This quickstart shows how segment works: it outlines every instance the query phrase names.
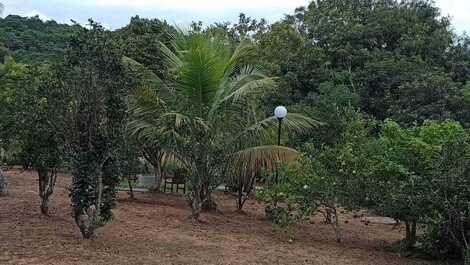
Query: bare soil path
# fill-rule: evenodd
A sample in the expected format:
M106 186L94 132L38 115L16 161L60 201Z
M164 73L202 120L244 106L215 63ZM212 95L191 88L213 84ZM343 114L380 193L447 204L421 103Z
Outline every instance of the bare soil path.
M264 219L262 206L253 200L246 203L246 214L235 213L235 200L228 194L218 194L217 199L221 211L216 213L205 213L202 218L204 222L197 228L188 221L189 210L184 198L178 195L146 193L136 193L138 201L134 202L127 201L127 194L123 192L119 194L119 205L114 211L115 219L99 230L96 240L83 240L71 217L67 187L69 178L60 178L55 194L51 197L50 218L40 215L36 175L31 172L7 171L10 180L9 196L0 198L0 264L10 265L33 264L97 264L127 265L140 264L328 264L334 265L349 264L373 265L392 264L410 265L415 264L441 264L434 262L403 258L395 254L381 250L384 243L391 242L402 237L400 229L389 225L371 224L366 226L357 219L345 214L343 228L344 239L342 244L335 243L333 230L319 220L312 224L296 224L296 240L291 243L274 231L272 225Z

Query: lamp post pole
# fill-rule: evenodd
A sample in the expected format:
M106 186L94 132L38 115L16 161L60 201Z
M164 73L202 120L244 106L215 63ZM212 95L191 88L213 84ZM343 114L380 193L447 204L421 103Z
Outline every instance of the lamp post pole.
M287 115L287 109L283 106L279 106L275 108L274 112L275 116L278 120L278 132L277 145L280 146L281 144L281 137L282 121ZM278 198L277 194L278 178L278 167L279 159L276 164L275 175L275 186L276 184L275 191L273 201L273 207L277 209Z
M283 118L278 118L278 132L277 145L280 146L281 146L281 134L282 122ZM278 169L276 164L275 181L276 186L278 183Z

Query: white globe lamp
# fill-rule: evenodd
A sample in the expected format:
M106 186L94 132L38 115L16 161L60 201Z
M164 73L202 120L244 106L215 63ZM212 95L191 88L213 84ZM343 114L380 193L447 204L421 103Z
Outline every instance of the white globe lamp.
M287 108L283 106L279 106L277 107L276 107L274 111L275 117L279 118L277 119L282 119L286 117L287 115Z

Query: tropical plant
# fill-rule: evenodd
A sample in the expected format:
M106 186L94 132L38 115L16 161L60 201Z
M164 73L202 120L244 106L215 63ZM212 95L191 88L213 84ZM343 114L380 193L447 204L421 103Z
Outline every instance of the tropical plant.
M254 51L248 43L244 42L232 48L224 39L214 38L197 32L187 35L181 33L175 35L171 47L162 46L168 66L175 73L175 81L160 86L159 94L155 94L154 104L139 105L142 115L147 118L147 122L136 121L133 126L135 132L144 135L153 135L157 140L162 133L171 141L174 152L189 173L189 183L192 189L189 197L193 219L198 220L201 210L214 208L215 204L211 196L211 191L231 174L240 176L246 172L254 171L261 166L272 166L278 162L291 159L297 153L293 149L271 145L259 146L272 140L273 129L277 123L275 116L260 120L257 103L263 90L274 87L274 79L264 75L260 68L239 63ZM290 132L298 133L305 132L318 124L315 120L296 114L288 114L284 123Z
M137 89L132 94L133 96L131 102L129 128L130 137L132 137L137 143L144 158L153 166L155 177L155 183L152 189L158 192L161 188L163 172L163 168L167 160L174 157L171 147L172 145L171 132L168 128L169 124L161 123L158 121L162 112L153 112L153 115L149 115L149 113L144 110L151 106L161 106L163 111L163 103L153 88L146 87L146 88ZM143 125L147 126L145 131L139 130L135 131L135 126L141 126ZM159 127L149 127L148 125L156 123L154 122L160 123Z

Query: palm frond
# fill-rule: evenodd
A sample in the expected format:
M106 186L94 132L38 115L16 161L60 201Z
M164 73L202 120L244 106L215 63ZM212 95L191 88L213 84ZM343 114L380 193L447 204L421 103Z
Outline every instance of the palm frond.
M250 56L254 54L255 50L254 51L254 47L250 42L246 41L242 41L241 43L237 45L237 46L230 57L227 64L227 69L229 69L237 65L239 61Z
M122 63L127 69L130 73L131 74L139 80L142 86L153 87L159 87L163 85L164 85L164 83L156 74L146 67L140 63L129 57L124 56L121 61L122 61Z
M266 76L262 73L256 69L249 66L245 66L237 76L228 82L224 97L222 101L227 101L229 100L236 101L245 96L261 91L261 89L270 87L274 87L275 83L275 78L271 78Z
M241 138L248 139L258 139L262 141L272 136L278 127L278 119L274 116L265 119L248 126L233 138L233 141L237 141ZM312 130L323 124L320 122L312 118L310 118L301 114L293 113L289 113L282 121L283 130L287 132L292 135L303 135L307 134Z
M255 172L259 172L260 169L264 168L270 170L274 170L280 164L292 163L296 159L298 155L298 151L294 149L288 147L271 145L266 145L264 146L260 146L248 148L237 152L231 155L232 160L230 164L230 172L234 175L238 175L238 176Z

